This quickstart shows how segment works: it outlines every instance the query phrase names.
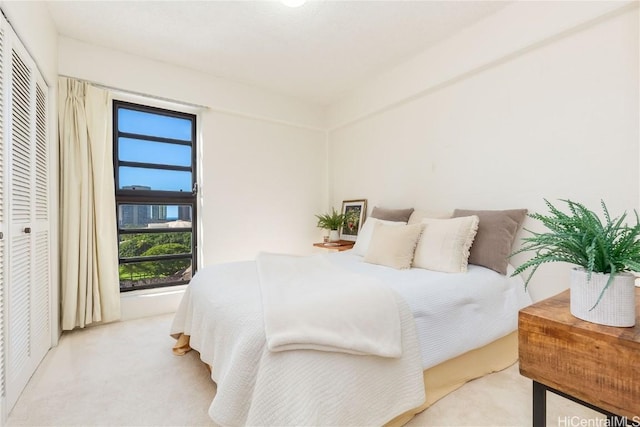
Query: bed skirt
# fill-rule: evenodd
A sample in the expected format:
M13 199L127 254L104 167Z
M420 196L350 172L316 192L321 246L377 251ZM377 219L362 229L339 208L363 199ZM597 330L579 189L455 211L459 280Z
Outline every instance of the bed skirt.
M425 403L396 417L387 423L384 427L398 427L407 423L417 414L423 411L448 394L463 386L468 381L505 369L517 361L518 357L518 339L517 330L482 347L475 349L423 371L423 375L426 397ZM182 355L191 350L189 343L189 336L180 335L173 349L174 354Z
M423 411L448 394L459 388L469 381L507 368L515 363L518 358L518 333L514 331L508 335L479 348L470 351L459 356L441 363L431 368L424 370L423 375L425 387L426 399L424 404L398 416L386 424L385 427L399 427L410 421L414 416Z

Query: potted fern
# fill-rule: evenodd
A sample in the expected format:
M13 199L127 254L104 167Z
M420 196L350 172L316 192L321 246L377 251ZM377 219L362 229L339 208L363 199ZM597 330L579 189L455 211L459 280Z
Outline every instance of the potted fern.
M538 220L550 231L542 233L526 230L532 235L523 239L523 246L511 255L533 250L535 256L516 268L513 275L519 274L527 270L532 269L525 281L525 288L535 272L542 264L553 262L566 262L578 266L571 271L570 307L572 315L584 320L604 325L629 327L635 325L636 315L634 276L631 271L640 272L640 221L636 212L636 225L630 226L625 223L626 213L616 218L611 218L605 203L601 202L605 222L601 221L597 214L587 208L582 204L568 200L560 200L567 205L569 213L562 212L545 199L550 214L544 215L538 213L528 214L532 218Z
M332 213L317 215L315 216L318 218L317 227L329 230L330 231L329 238L329 242L336 242L340 240L340 235L338 230L341 228L345 221L345 215L337 212L333 207L332 209Z

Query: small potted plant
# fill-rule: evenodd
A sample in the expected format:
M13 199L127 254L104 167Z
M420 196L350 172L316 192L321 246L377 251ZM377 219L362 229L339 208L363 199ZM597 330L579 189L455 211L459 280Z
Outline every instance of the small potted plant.
M601 202L605 222L582 204L568 200L560 200L567 205L569 213L562 212L545 199L549 212L548 216L537 213L529 214L531 218L538 220L550 231L542 233L526 230L532 235L523 239L523 247L511 255L533 250L535 256L515 269L513 276L528 270L532 269L525 281L525 288L535 272L542 264L553 262L566 262L579 266L571 271L570 292L570 307L572 315L584 320L604 325L629 327L635 325L635 276L629 272L640 272L640 221L636 212L636 225L630 226L625 223L626 213L616 218L611 218L605 203Z
M329 238L329 242L336 242L340 240L339 230L343 225L345 221L345 215L338 212L332 207L332 213L328 214L330 213L315 216L318 218L317 226L320 228L326 229L330 231Z

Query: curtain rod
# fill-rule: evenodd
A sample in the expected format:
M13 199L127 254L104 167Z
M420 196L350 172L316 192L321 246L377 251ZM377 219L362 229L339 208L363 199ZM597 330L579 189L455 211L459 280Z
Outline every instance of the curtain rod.
M121 93L131 95L139 96L148 98L164 102L167 102L188 107L208 110L210 108L208 106L171 99L154 95L147 94L140 92L128 90L123 89L88 80L62 74L59 74L59 77L63 77L72 79L90 84L96 87Z

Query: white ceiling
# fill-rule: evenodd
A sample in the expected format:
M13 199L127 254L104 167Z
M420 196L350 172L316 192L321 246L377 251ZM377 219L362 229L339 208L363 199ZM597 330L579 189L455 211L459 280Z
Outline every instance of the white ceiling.
M309 1L299 8L289 8L277 1L52 1L48 5L60 34L89 43L206 72L219 77L256 86L325 106L332 103L365 80L420 52L436 42L447 37L507 5L505 1Z

